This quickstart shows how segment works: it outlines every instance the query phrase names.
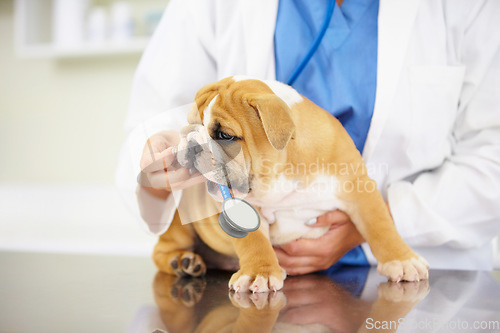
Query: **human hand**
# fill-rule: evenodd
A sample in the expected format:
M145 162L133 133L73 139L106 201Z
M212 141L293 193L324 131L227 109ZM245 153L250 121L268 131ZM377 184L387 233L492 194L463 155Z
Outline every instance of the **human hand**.
M173 149L179 144L180 138L179 133L172 131L163 131L155 134L149 138L143 150L140 162L141 172L138 178L138 182L143 187L155 191L169 191L186 188L196 184L202 183L206 180L199 172L194 169L190 170L181 166L176 162L176 158Z
M286 271L290 275L299 275L326 269L335 263L345 254L350 250L364 242L363 238L356 228L347 214L339 210L328 212L317 218L317 222L310 227L316 227L331 226L326 234L316 239L299 239L280 246L274 249L280 264Z

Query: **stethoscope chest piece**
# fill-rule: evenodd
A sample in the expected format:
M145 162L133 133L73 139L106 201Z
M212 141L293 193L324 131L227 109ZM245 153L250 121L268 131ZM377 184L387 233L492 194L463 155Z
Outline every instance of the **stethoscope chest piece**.
M229 235L236 238L243 238L250 232L252 232L258 229L260 225L260 218L256 210L247 202L241 199L231 197L226 199L225 199L222 205L222 211L218 218L219 224L224 231Z

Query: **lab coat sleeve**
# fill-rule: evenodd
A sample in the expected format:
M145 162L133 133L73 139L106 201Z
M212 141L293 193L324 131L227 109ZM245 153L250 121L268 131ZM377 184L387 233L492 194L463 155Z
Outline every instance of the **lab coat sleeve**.
M400 181L390 184L388 190L388 200L398 231L411 246L430 247L443 245L451 248L470 249L483 246L500 232L500 94L498 90L500 86L500 36L493 32L499 29L500 6L493 1L486 1L475 17L470 17L470 24L465 28L461 47L462 61L466 68L466 74L459 102L457 115L452 134L452 152L440 167L420 173L413 181Z
M143 148L148 137L162 130L172 130L177 131L187 123L187 111L197 91L206 84L216 80L216 68L212 53L214 20L212 1L188 0L171 0L142 57L134 78L131 95L130 107L125 124L127 136L126 142L122 148L115 177L116 183L127 205L137 218L147 222L150 231L156 234L164 232L170 224L178 202L182 193L178 191L168 196L166 200L161 200L150 195L137 186L137 177L140 171L139 164Z

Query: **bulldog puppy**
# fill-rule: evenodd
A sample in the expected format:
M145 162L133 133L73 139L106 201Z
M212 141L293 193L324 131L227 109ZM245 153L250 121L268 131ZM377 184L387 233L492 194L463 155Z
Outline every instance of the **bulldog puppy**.
M239 270L230 278L229 287L237 291L261 292L281 289L286 273L279 265L272 246L286 243L299 238L317 238L327 232L328 228L310 228L304 223L328 211L339 209L347 213L370 247L378 262L378 272L393 281L416 281L428 278L428 264L407 245L398 234L386 205L373 180L369 178L361 156L350 137L337 119L287 85L274 81L263 81L242 77L229 77L200 89L195 98L195 104L188 116L189 126L182 130L177 159L181 165L199 170L208 180L206 184L184 190L183 198L169 230L161 236L153 255L156 264L160 270L169 274L199 276L205 272L206 267L202 258L192 252L199 240L229 260L239 258ZM235 197L243 198L257 209L261 217L261 228L240 239L230 237L223 232L217 221L217 215L207 216L203 211L214 211L214 207L219 207L222 200L217 184L224 184L231 188ZM184 211L184 216L190 215L199 222L182 225L178 211Z

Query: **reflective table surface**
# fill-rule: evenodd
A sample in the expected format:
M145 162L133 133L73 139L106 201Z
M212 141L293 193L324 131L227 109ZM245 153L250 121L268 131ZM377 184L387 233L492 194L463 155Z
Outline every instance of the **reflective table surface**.
M106 256L18 253L0 252L0 332L129 332L133 333L168 332L403 332L500 332L500 272L452 271L431 270L429 281L414 283L391 283L377 274L375 269L344 267L328 275L313 274L299 277L287 277L282 291L258 294L229 292L226 286L231 273L210 270L204 279L177 278L157 272L149 258Z

